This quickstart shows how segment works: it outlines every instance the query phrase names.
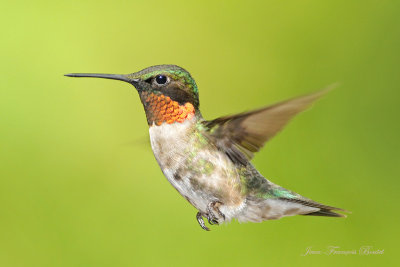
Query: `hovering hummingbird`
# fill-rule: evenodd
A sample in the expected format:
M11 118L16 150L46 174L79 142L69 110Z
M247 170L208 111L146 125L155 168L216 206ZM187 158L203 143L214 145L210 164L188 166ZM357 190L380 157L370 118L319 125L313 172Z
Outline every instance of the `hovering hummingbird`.
M197 85L188 71L175 65L159 65L147 68L135 73L125 75L76 73L65 75L71 77L90 77L120 80L132 84L138 92L146 114L153 153L165 176L175 189L198 210L196 217L199 224L205 230L210 230L204 223L203 216L211 225L228 222L235 218L240 222L257 222L295 215L308 215L338 217L347 217L334 211L346 212L346 210L321 204L277 185L263 177L250 162L256 152L285 126L291 118L308 107L324 94L326 90L282 102L252 111L223 117L208 121L203 118L199 109L199 97Z

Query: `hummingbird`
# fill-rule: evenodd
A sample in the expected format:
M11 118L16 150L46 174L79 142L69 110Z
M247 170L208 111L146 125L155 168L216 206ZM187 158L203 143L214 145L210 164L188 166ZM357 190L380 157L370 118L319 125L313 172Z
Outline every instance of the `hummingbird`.
M189 72L177 65L155 65L130 74L71 73L64 76L75 77L88 77L112 79L127 82L136 88L144 108L149 128L150 143L155 157L163 173L171 185L192 205L198 210L196 218L200 226L205 230L211 230L205 225L204 218L211 226L229 222L234 219L240 222L259 222L295 215L307 215L337 217L347 217L339 212L348 212L343 209L321 204L275 184L264 177L251 163L254 153L258 151L273 137L297 114L307 108L329 90L327 89L251 111L209 120L204 119L199 108L199 93L197 85Z

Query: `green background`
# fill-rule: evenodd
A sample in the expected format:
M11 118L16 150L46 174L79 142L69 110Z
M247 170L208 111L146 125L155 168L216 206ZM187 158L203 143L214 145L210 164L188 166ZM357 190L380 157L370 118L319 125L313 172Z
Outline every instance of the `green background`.
M0 266L274 266L278 265L321 266L394 265L400 248L398 242L399 209L398 205L399 175L399 123L400 1L394 1L205 1L97 1L9 1L3 4L0 19L2 34L0 45ZM63 73L78 72L131 73L155 64L177 64L190 71L199 86L202 114L209 119L258 107L317 90L338 81L342 85L293 121L258 154L253 162L262 173L274 182L320 202L352 210L347 219L300 216L265 222L214 226L211 232L202 231L195 219L196 210L174 190L163 176L152 154L148 141L148 129L141 103L133 87L121 82L97 79L75 79L64 77ZM362 245L385 251L383 255L303 255L307 249L326 251L328 246L337 246L339 250L358 250Z

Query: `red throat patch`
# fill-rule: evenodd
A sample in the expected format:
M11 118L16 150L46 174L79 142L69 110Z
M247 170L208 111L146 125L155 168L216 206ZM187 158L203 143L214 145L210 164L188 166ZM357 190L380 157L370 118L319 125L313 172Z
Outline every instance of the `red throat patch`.
M149 125L150 125L154 122L156 125L160 125L164 122L171 124L175 122L181 123L188 119L191 119L195 115L195 111L194 106L190 103L186 103L183 105L179 105L179 103L170 99L170 97L161 94L157 94L145 92L142 92L141 99L145 107L146 114Z

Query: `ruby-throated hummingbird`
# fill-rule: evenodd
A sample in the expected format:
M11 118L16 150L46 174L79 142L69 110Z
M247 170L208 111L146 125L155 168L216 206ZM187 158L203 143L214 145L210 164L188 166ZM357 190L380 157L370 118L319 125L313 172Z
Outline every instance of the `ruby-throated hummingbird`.
M294 215L311 215L337 217L346 217L333 211L345 211L345 210L318 203L277 185L264 178L250 162L253 156L263 145L285 126L292 117L305 109L324 94L325 90L248 112L222 117L209 121L203 118L199 109L199 97L197 85L189 73L182 68L174 65L157 65L128 75L78 73L65 75L72 77L93 77L120 80L132 84L138 92L146 114L153 152L164 174L173 187L198 210L196 217L203 230L209 230L203 220L204 216L210 224L219 224L236 219L240 222L259 222Z

